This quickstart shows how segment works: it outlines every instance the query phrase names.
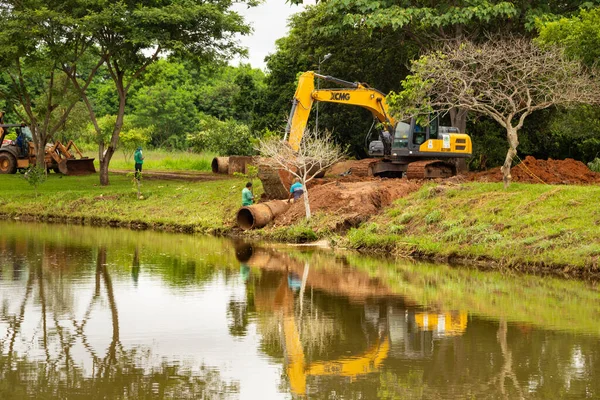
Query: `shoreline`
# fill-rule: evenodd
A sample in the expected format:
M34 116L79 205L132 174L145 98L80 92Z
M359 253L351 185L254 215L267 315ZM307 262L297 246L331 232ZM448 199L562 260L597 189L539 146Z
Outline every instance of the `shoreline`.
M0 220L20 222L30 222L51 224L117 228L138 231L151 231L195 235L202 235L234 239L242 239L266 243L267 247L301 249L324 249L349 251L358 255L381 258L387 261L393 260L406 259L416 262L428 262L445 264L452 267L467 268L474 268L481 271L512 272L519 274L531 274L539 276L550 276L565 279L574 279L586 281L600 281L600 268L581 268L565 265L502 259L494 259L482 256L465 256L454 254L448 256L415 250L410 253L389 252L385 249L365 249L346 247L332 244L331 238L326 237L310 242L279 241L269 238L269 234L264 235L255 231L250 235L245 235L243 231L233 227L209 231L203 230L192 224L179 224L149 223L142 221L131 221L93 217L70 217L54 215L35 215L26 213L14 215L0 212Z
M105 187L97 186L97 177L51 177L38 190L38 197L25 181L14 176L0 176L0 182L6 189L0 193L0 219L20 221L114 227L132 229L208 235L305 247L319 241L337 249L348 249L360 254L397 259L406 258L472 267L484 270L511 271L580 279L600 280L600 210L596 205L600 190L598 186L562 186L514 184L507 190L495 183L427 183L417 190L402 197L378 212L339 230L339 216L317 212L309 222L300 221L288 226L269 226L263 229L245 232L234 226L240 192L246 180L233 177L192 182L155 179L144 181L142 189L145 199L138 200L130 178L111 174L111 186ZM257 196L262 189L257 183Z

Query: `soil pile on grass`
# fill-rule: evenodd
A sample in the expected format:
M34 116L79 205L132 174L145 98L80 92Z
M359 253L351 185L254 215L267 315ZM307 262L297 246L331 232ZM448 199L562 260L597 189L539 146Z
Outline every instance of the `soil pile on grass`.
M309 198L312 213L323 212L331 214L335 224L335 229L346 228L356 225L368 219L382 208L391 204L394 200L407 195L419 189L420 183L401 179L389 179L371 178L356 182L338 180L313 186L309 191ZM291 224L305 218L304 200L294 203L287 212L277 218L276 225L282 226Z
M600 183L600 173L596 173L590 170L584 163L572 159L558 160L549 159L547 160L539 160L531 156L527 156L521 163L511 168L511 174L513 182L534 183L561 184L587 184ZM501 182L503 177L500 167L483 172L470 174L470 180L485 182Z

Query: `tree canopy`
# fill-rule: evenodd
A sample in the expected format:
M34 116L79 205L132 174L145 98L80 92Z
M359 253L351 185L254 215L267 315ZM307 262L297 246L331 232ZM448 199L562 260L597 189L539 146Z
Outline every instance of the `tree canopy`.
M413 62L410 75L403 82L404 90L399 93L391 93L388 98L392 113L399 119L422 114L428 114L434 110L447 111L458 108L474 112L493 119L506 130L509 148L503 167L505 186L511 182L510 169L518 144L518 132L523 126L526 118L534 112L554 106L571 106L575 104L597 104L600 99L600 87L578 60L572 60L566 57L562 48L554 47L542 49L527 38L493 38L480 44L467 41L448 44L441 50L430 53Z

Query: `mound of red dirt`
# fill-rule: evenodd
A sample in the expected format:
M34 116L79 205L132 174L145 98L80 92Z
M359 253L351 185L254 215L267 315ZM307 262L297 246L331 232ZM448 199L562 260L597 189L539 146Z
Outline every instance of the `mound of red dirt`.
M536 183L559 184L589 184L600 183L600 173L596 173L590 170L584 163L572 159L558 160L549 159L547 160L539 160L531 156L527 156L521 163L511 168L511 174L513 182ZM487 171L470 174L469 179L474 181L487 182L501 182L503 177L502 173L499 167Z
M309 187L309 198L312 213L325 212L334 216L337 224L345 227L354 226L370 217L384 207L388 206L395 200L417 190L421 185L417 182L400 179L386 179L372 178L360 181L338 180ZM302 199L296 203L284 214L277 218L276 225L288 225L305 218L305 212L304 203Z

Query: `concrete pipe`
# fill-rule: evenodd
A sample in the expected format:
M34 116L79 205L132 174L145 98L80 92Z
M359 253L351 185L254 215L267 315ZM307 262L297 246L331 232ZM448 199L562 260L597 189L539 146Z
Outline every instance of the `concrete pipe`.
M243 207L238 211L236 219L239 227L243 230L247 230L264 227L276 217L289 209L290 204L284 201L278 200Z
M214 157L211 164L212 172L215 173L224 174L228 174L229 168L229 161L230 157Z
M247 165L252 164L253 158L248 156L230 156L229 159L228 174L232 175L237 172L246 174Z

